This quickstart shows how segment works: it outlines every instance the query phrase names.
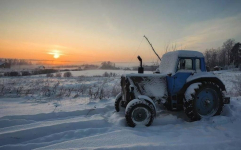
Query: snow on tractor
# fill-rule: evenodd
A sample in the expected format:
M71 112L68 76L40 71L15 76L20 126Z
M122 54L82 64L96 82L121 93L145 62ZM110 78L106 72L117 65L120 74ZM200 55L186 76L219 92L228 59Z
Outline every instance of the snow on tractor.
M169 110L184 110L185 114L193 121L199 120L202 118L208 118L220 114L224 105L230 103L230 98L225 95L226 91L225 86L221 80L212 73L206 71L206 68L203 54L197 51L179 50L177 51L169 52L163 55L158 71L153 74L144 74L144 70L142 66L142 60L140 56L137 56L140 62L140 66L138 69L138 74L124 74L121 78L121 92L116 96L115 103L115 108L118 113L120 109L125 108L125 116L128 126L134 127L137 125L142 125L149 126L152 124L158 108L157 105L162 103Z

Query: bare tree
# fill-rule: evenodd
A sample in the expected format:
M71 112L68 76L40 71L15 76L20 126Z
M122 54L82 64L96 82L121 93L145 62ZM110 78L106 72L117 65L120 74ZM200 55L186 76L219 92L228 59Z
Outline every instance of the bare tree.
M176 51L176 47L177 47L176 43L174 44L172 44L172 51Z
M220 65L221 66L225 66L226 64L226 51L224 49L220 49L219 53Z
M170 43L166 43L168 44L165 46L165 53L167 53L169 51L176 51L177 45L176 43L172 43L170 47Z
M207 66L211 67L211 68L218 65L219 66L231 65L229 64L232 63L234 58L233 53L232 55L233 51L232 50L235 43L235 40L233 39L229 39L224 42L223 43L222 48L213 49L207 49L204 53L205 58Z
M230 65L230 61L231 63L230 58L231 50L233 47L235 43L235 40L233 39L230 39L226 40L223 44L222 49L226 55L227 65Z
M167 53L169 48L169 44L167 44L165 48L166 51L164 52Z
M232 63L237 67L241 64L241 43L236 43L231 50L231 53L230 58Z
M212 66L210 66L211 62L211 51L207 49L204 53L205 58L206 62L206 65L210 67Z
M220 50L218 49L207 49L204 53L205 58L206 62L206 65L212 68L220 64L220 62L218 58L220 54Z

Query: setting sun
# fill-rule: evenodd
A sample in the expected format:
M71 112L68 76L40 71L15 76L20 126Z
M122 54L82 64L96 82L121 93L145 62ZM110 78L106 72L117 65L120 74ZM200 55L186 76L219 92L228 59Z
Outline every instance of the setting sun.
M64 55L58 50L53 50L51 51L47 54L54 55L52 56L56 59L60 57L60 55Z
M59 58L60 55L58 54L54 54L54 57L55 59Z

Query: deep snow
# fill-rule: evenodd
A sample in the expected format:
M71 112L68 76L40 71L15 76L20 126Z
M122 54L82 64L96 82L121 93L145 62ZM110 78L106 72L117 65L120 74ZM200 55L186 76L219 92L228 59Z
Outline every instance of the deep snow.
M239 150L241 146L241 97L231 97L231 105L225 105L224 109L221 115L195 122L190 122L183 112L171 112L166 110L161 106L156 118L151 127L140 127L132 128L127 126L124 115L124 111L117 113L114 109L114 97L106 98L101 100L97 99L91 99L87 96L69 97L62 97L60 98L53 96L49 98L45 98L41 101L32 100L31 97L25 96L18 97L8 94L0 97L0 149L70 149L166 149L170 150L174 149L193 150L209 150L224 149ZM215 72L226 85L228 93L235 92L234 85L235 76L241 74L240 72ZM92 84L97 83L103 78L81 78L82 81L76 82L75 77L68 79L62 77L63 82L60 82L63 86L72 87L78 86L79 83ZM117 77L105 84L106 88L111 88L115 84L119 84L119 77ZM5 83L19 78L14 78L8 79L0 77L0 81ZM22 82L16 82L10 85L19 84L29 86L22 77ZM45 77L30 77L29 81L33 80L42 79ZM60 79L52 79L50 83L58 81Z

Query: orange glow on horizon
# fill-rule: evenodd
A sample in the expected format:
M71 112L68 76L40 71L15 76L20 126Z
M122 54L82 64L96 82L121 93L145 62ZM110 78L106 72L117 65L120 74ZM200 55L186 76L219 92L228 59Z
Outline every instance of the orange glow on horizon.
M130 62L132 59L132 62L136 62L133 55L134 51L131 50L127 47L120 47L119 45L113 46L106 45L107 42L99 43L97 41L95 45L87 43L80 45L75 45L74 43L64 44L53 44L49 42L48 43L40 42L26 42L15 40L4 40L0 39L0 50L1 58L22 59L33 59L33 62L40 62L46 64L62 65L77 64L85 64L83 63L92 64L99 63L103 61L120 62ZM140 55L147 61L147 59L143 56L148 56L147 54L151 51L147 51L148 45L143 45L140 49L138 53ZM135 47L135 41L132 47Z

